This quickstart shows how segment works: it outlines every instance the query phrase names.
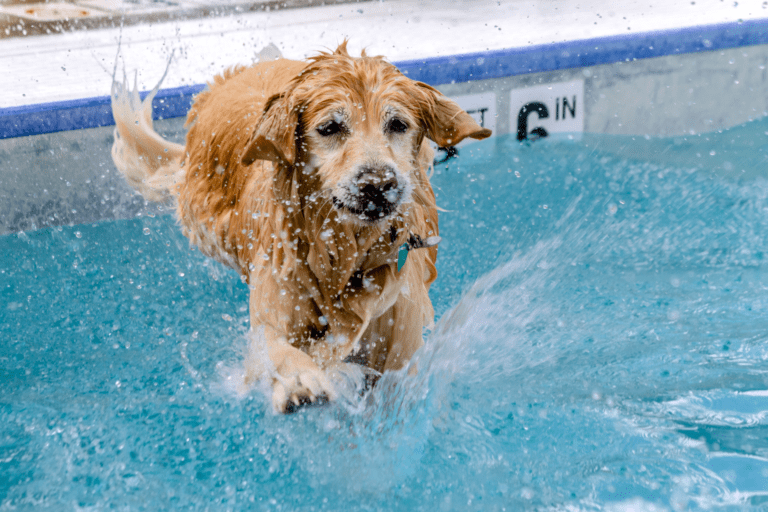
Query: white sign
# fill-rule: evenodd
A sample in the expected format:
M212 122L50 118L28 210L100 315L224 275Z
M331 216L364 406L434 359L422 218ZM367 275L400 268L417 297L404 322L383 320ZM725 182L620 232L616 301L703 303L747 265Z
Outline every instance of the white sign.
M553 83L521 89L512 90L510 94L510 131L517 134L517 140L530 140L547 136L553 133L582 133L584 129L584 80L576 80L569 82Z

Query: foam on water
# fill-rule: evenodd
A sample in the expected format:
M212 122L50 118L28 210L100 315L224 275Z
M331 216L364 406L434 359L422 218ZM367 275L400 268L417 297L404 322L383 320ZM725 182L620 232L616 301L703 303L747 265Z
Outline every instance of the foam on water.
M274 415L260 390L243 390L239 381L248 334L247 289L234 275L190 250L170 217L158 217L38 231L1 238L0 383L0 509L121 508L143 510L178 508L309 510L516 510L531 508L633 510L758 509L768 503L768 286L764 258L768 243L768 183L757 176L764 165L768 123L761 121L717 135L659 140L585 136L581 141L542 141L526 147L509 138L479 143L463 150L460 159L437 169L433 179L442 213L438 279L432 291L440 321L413 362L419 372L386 374L370 394L284 416Z

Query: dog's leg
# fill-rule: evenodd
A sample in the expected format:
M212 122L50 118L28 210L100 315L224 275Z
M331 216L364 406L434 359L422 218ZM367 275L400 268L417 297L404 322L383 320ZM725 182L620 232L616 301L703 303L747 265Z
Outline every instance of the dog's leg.
M416 351L423 346L423 337L422 333L424 325L422 308L418 304L412 302L406 295L401 295L392 309L392 317L394 321L388 343L386 360L384 364L384 371L397 370L406 365Z
M434 312L428 293L428 287L425 283L425 252L409 258L402 271L408 273L405 277L407 283L390 311L391 318L386 357L383 370L398 370L407 364L417 350L423 346L423 331L425 327L432 327L433 323Z
M335 390L325 373L310 355L293 346L290 342L296 320L294 316L296 309L309 308L308 304L300 302L296 297L298 293L280 291L290 287L290 283L284 282L278 284L271 271L271 267L265 265L256 268L250 275L250 316L252 328L257 329L262 325L264 329L264 345L260 351L255 345L251 347L250 356L246 363L246 382L251 382L266 377L271 378L273 407L279 412L290 412L294 407L321 399L332 400L336 398ZM259 343L255 337L252 343Z
M293 407L321 400L334 400L336 396L335 390L327 378L324 371L314 362L310 356L289 344L286 339L270 329L265 329L268 356L274 366L274 372L272 376L272 399L274 408L279 412L289 412Z

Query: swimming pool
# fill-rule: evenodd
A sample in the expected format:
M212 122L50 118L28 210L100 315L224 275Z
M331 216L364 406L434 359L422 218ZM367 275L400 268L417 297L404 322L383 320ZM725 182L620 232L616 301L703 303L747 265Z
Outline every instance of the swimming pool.
M248 333L247 289L234 274L189 249L170 215L157 215L11 234L0 237L0 326L3 393L0 426L0 509L95 509L456 510L568 509L573 510L758 510L768 505L768 343L768 283L765 256L768 246L768 182L754 173L767 161L768 120L760 120L718 133L667 138L589 135L570 141L566 135L522 144L512 134L462 148L460 158L436 167L433 183L442 212L438 279L431 292L440 321L417 358L419 375L387 374L370 395L277 417L259 391L240 394L234 384Z
M544 2L402 0L319 7L62 35L1 42L0 65L12 70L0 109L0 510L202 509L217 510L761 510L768 507L768 382L765 263L768 186L765 169L768 146L768 21L758 6L709 0L648 6L627 2L606 13L603 2ZM159 132L179 142L190 99L221 66L250 62L254 52L273 40L288 57L301 58L346 36L359 48L387 55L409 76L438 87L495 133L495 139L459 147L460 158L436 167L433 182L442 212L438 279L431 291L439 322L417 360L418 376L388 375L364 398L349 393L338 403L276 417L258 389L242 390L237 381L249 332L246 289L237 276L191 250L166 210L149 207L129 189L111 164L112 121L106 94L118 44L143 90L154 86L174 49L177 57L154 104ZM517 141L544 132L543 140Z

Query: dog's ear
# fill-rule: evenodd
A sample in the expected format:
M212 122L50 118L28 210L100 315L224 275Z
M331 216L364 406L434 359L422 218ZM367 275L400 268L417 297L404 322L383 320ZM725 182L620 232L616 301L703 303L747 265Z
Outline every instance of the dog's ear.
M468 137L480 140L488 137L492 134L491 130L480 126L475 120L454 102L429 85L419 82L414 83L426 96L426 101L422 109L422 115L427 137L441 147L455 146L464 139Z
M258 160L266 160L285 163L293 166L296 154L296 132L298 121L298 114L288 104L285 93L271 96L266 103L262 117L246 147L241 160L243 165L249 165Z

